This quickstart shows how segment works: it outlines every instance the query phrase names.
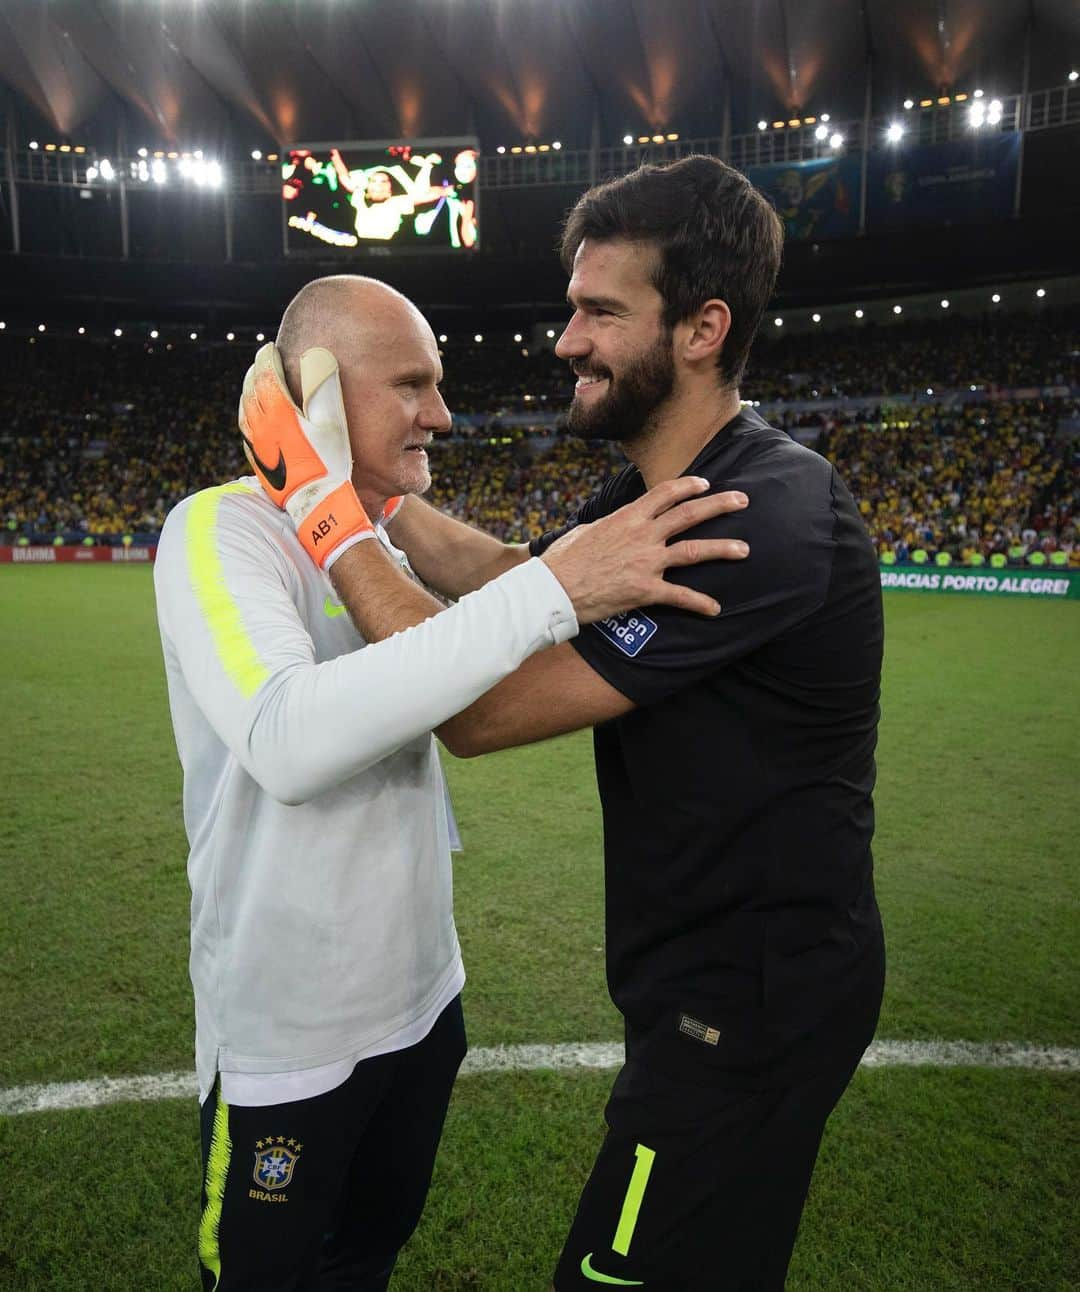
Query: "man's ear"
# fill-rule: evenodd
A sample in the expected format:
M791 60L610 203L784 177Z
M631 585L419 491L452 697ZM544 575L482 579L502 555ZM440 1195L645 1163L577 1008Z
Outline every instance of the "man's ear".
M684 330L684 340L682 346L682 354L685 360L694 364L703 363L713 365L730 331L732 319L730 308L723 299L713 298L708 300L688 319L681 325Z

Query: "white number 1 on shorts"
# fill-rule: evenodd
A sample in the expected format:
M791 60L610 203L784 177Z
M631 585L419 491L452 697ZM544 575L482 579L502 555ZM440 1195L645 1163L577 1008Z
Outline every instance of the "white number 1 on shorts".
M630 1245L650 1173L654 1162L655 1151L639 1143L635 1149L636 1161L623 1203L612 1247L615 1252L624 1256L628 1254Z

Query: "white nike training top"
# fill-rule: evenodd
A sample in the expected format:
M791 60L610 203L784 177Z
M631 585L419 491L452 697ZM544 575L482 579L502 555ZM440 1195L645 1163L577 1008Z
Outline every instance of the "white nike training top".
M163 527L154 575L173 726L184 775L183 800L192 895L190 969L196 1003L196 1060L201 1099L221 1071L223 1095L231 1103L270 1104L320 1093L345 1080L356 1060L417 1042L465 982L452 914L450 855L441 771L432 730L514 670L536 650L574 636L577 620L563 587L542 562L530 559L426 622L368 646L337 602L331 582L303 551L287 516L271 504L252 477L198 493L175 507ZM380 527L376 536L404 563Z

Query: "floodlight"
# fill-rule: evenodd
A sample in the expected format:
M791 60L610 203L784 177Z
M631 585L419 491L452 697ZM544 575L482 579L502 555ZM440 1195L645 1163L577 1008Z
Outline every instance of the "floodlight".
M904 126L897 122L892 122L888 127L886 134L888 142L893 143L898 143L903 136L905 132Z
M999 99L995 99L991 101L987 114L987 122L991 125L997 125L1001 120L1003 109L1003 105Z
M231 331L226 334L226 339L229 343L235 340L235 333Z
M521 333L515 333L513 338L514 342L520 344L523 338Z
M902 312L902 306L898 304L893 306L893 313L896 315L900 315Z
M623 135L623 144L628 146L633 144L634 141L632 135Z
M1039 299L1046 297L1046 292L1044 288L1040 288L1036 290L1036 295Z
M115 337L119 338L123 336L123 331L120 327L115 328L113 333Z
M764 120L759 120L757 124L758 131L763 131L767 129L767 122ZM33 147L37 145L31 145Z
M556 334L554 329L547 329L546 336L550 339L554 339Z
M252 160L258 161L262 159L262 154L261 150L256 149L251 151L251 156Z
M483 342L483 335L479 333L474 334L474 342L479 344Z
M905 99L903 106L907 110L911 110L914 106L914 102L911 98Z
M256 334L256 340L261 343L265 341L265 335L262 331Z
M857 308L854 312L855 317L858 319L862 319L864 316L864 312L861 308Z
M1001 297L999 293L994 293L991 298L993 304L1000 303Z
M440 334L438 338L439 342L444 344L447 342L448 338L446 334Z
M819 125L815 131L815 138L819 140L824 140L829 134L828 128L824 125Z
M778 316L774 318L773 322L776 327L782 327L784 322L783 318Z
M821 314L817 313L812 314L812 319L813 323L818 324L821 322Z
M40 333L44 333L46 330L46 324L42 323L38 325L37 330Z
M950 306L950 301L947 299L943 299L939 302L942 309L948 309Z
M845 142L843 134L835 133L831 135L829 142L832 149L837 150L841 148Z

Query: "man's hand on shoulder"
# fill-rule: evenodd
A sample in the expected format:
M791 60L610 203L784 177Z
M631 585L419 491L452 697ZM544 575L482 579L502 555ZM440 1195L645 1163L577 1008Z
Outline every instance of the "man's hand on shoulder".
M741 560L750 553L747 543L734 539L694 539L671 543L673 537L714 517L746 508L749 500L742 492L724 492L701 498L711 483L701 477L681 477L660 483L637 500L592 523L578 526L551 545L541 558L561 582L575 608L580 623L590 623L639 606L665 604L707 616L719 615L721 607L714 599L691 588L664 580L666 569L714 560Z

